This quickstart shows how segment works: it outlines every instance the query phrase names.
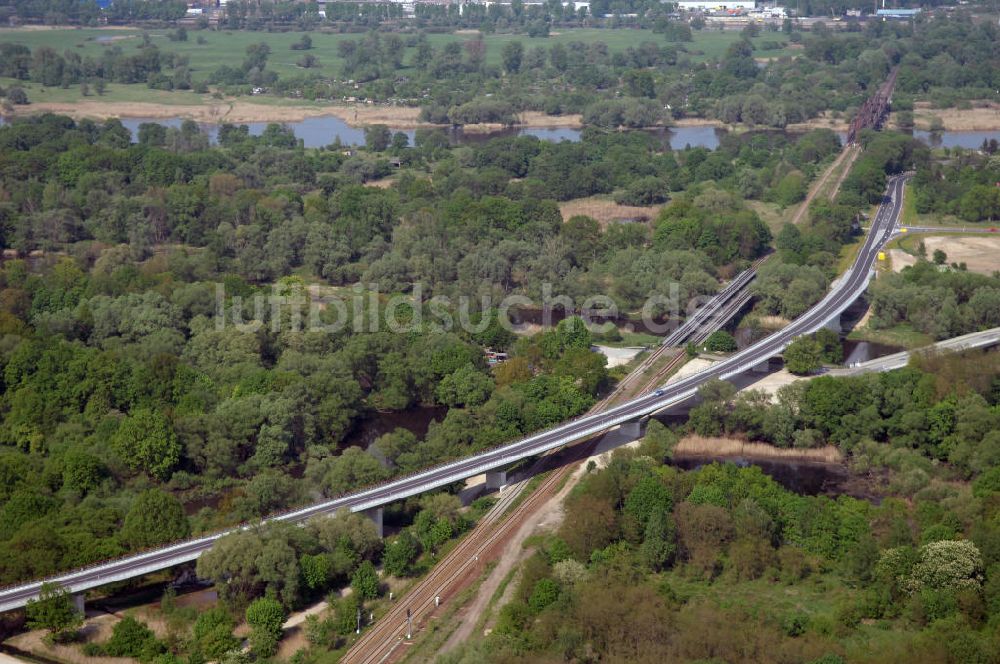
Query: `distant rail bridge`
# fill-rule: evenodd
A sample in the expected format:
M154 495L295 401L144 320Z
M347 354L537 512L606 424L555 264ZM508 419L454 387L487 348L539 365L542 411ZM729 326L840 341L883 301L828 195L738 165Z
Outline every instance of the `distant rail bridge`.
M852 121L847 136L847 145L857 144L862 129L880 129L889 111L889 106L899 70L898 66L892 69L887 78L879 88L876 93L867 99Z

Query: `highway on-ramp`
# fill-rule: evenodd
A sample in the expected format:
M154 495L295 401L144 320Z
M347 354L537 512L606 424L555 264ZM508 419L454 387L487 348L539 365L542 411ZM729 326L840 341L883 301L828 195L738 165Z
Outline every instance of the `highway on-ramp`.
M579 441L619 425L646 417L695 395L700 385L711 379L726 379L756 366L781 352L796 337L816 331L841 314L867 287L878 252L892 236L901 210L905 176L895 176L889 179L886 195L853 264L822 300L783 329L706 370L606 411L573 419L558 426L505 445L350 494L275 516L269 520L298 523L323 514L331 514L341 509L361 511L382 506L401 499L460 481L484 472L501 468L519 460ZM143 575L196 559L230 530L106 562L47 579L75 592ZM0 589L0 611L17 608L38 595L42 580Z

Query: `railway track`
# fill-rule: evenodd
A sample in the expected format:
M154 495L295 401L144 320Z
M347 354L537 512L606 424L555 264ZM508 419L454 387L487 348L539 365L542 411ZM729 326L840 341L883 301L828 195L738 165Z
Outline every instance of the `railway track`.
M488 564L502 553L504 547L525 521L527 516L534 513L553 497L581 460L588 458L601 434L581 443L545 455L536 461L523 479L502 489L500 499L470 532L422 579L401 598L397 603L354 643L341 660L345 664L378 664L395 661L404 656L406 646L411 643L410 637L424 627L439 609L443 610L458 593L482 574ZM531 477L546 471L550 472L528 497L517 504ZM620 392L616 390L592 407L590 412L598 412L610 405ZM683 352L674 359L683 359Z
M470 532L422 579L412 588L383 616L355 642L340 661L345 664L379 664L398 660L405 655L413 634L425 627L438 609L442 609L465 587L479 577L493 559L499 557L507 543L530 516L552 499L580 461L589 457L601 434L589 440L545 455L536 461L523 479L502 489L500 499ZM685 352L666 346L659 346L609 394L590 409L591 414L609 407L622 394L627 382L631 383L664 354L673 351L676 356L643 383L639 391L646 391L684 362ZM530 478L546 470L550 471L535 490L518 505L518 500L525 490Z

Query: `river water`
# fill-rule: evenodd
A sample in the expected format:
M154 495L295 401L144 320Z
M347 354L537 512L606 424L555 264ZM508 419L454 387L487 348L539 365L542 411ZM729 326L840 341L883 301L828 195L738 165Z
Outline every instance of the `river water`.
M336 116L318 116L285 123L303 143L305 147L321 147L329 145L339 138L342 145L364 145L364 129L352 126ZM459 127L447 129L451 141L456 144L473 144L504 136L534 136L547 141L580 141L582 129L567 127L552 127L542 128L520 127L488 132L465 132ZM716 149L727 130L712 126L682 126L647 130L662 140L664 146L678 151L688 146ZM948 147L979 148L985 140L1000 139L1000 131L948 131L936 133L914 130L912 136L933 147ZM123 124L136 138L140 124L155 123L168 127L180 128L184 118L169 118L121 118ZM218 139L219 124L200 124L201 128L206 132L213 143ZM245 123L253 136L262 134L269 122ZM412 145L415 135L415 129L391 129L406 134ZM6 122L0 115L0 127ZM842 141L845 135L840 133Z

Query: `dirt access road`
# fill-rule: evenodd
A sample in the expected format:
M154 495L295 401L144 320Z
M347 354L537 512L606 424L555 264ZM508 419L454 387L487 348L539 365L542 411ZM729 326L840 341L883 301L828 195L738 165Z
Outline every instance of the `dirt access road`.
M846 146L837 158L814 183L792 219L791 223L796 226L804 219L811 203L827 186L833 177L837 176L831 189L826 197L831 200L835 198L839 189L860 152L860 146Z

